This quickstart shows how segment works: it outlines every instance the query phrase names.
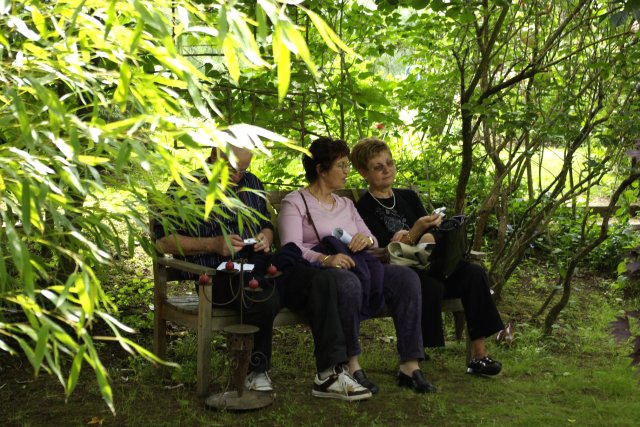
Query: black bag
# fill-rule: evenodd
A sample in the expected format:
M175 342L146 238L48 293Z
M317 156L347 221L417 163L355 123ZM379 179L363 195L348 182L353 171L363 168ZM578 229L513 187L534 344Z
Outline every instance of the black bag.
M448 278L454 271L460 262L466 258L467 250L466 217L462 215L458 215L444 220L435 232L436 243L430 257L430 273L436 277L443 279Z

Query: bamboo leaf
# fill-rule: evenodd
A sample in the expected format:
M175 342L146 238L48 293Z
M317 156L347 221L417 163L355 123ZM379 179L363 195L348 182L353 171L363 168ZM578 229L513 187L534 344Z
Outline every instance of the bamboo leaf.
M4 245L0 245L0 294L6 292L9 288L10 284L8 276L3 248Z
M317 78L317 69L312 59L306 42L299 31L298 32L290 21L282 21L281 23L284 29L284 35L283 40L291 52L295 53L301 57L314 77Z
M268 34L267 22L267 18L266 13L259 1L256 7L256 18L258 25L257 38L262 42L266 41Z
M21 182L21 189L22 218L23 230L25 234L29 235L31 231L31 195L30 186L29 182L24 178Z
M300 6L310 18L327 46L336 52L343 51L349 54L356 55L356 53L344 43L334 31L326 23L321 17L314 12L304 7Z
M128 61L125 61L120 68L120 75L117 88L114 94L114 102L120 106L120 111L124 112L126 108L127 97L129 93L129 89L131 81L131 72L130 67Z
M8 353L13 356L17 354L15 350L11 347L1 338L0 339L0 350L2 350ZM0 329L4 329L4 325L0 324Z
M227 68L232 79L236 82L238 82L240 75L239 64L235 48L235 43L233 39L233 36L229 34L225 38L223 42L223 51L226 61Z
M278 87L278 98L281 103L283 101L287 93L290 81L290 51L285 45L282 36L283 28L278 25L273 35L273 45L274 59L277 67Z
M36 376L38 374L46 349L49 337L50 330L48 324L43 324L38 331L36 345L34 354L35 372Z
M110 159L105 157L96 156L82 155L78 155L78 160L82 163L92 166L103 164L110 162Z
M66 386L66 392L68 396L74 391L78 381L81 370L84 357L85 353L85 345L83 344L78 347L78 350L74 357L69 373L69 375Z
M23 352L33 367L35 371L36 368L37 370L37 366L35 362L35 354L33 350L25 341L25 340L17 336L13 336L18 342Z
M114 414L115 414L115 407L114 407L112 390L110 386L107 373L99 358L91 340L87 338L85 339L85 343L89 352L89 359L91 360L99 387L103 399Z

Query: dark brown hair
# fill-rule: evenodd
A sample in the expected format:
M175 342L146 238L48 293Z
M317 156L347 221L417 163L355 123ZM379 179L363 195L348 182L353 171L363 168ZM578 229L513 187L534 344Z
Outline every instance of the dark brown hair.
M328 137L320 137L312 142L308 149L312 156L303 155L303 166L305 170L305 176L308 182L312 183L316 181L318 177L318 173L330 170L336 159L349 156L349 149L345 141L340 139L334 140ZM316 166L320 166L319 170Z

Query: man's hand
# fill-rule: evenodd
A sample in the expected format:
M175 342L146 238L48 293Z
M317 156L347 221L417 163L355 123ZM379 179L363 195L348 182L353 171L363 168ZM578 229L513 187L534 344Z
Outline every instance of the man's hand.
M242 249L245 245L242 237L236 234L232 234L228 236L229 245L223 236L213 237L214 243L213 252L217 253L223 256L231 256Z
M271 248L272 243L270 239L265 233L261 232L255 236L257 242L255 243L254 248L254 252L258 252L262 251L265 252L269 252Z

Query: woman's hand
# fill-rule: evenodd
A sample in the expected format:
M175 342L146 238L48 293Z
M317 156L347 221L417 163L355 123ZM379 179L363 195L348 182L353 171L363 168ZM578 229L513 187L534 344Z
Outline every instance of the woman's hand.
M325 268L335 268L342 269L340 268L349 269L355 267L355 263L352 258L345 254L337 254L329 256L324 255L323 258L325 259L321 259L321 266Z
M372 246L373 246L373 238L362 233L358 232L352 238L351 242L349 243L348 248L353 252L359 252Z
M404 229L396 232L390 240L392 242L401 242L409 232L409 230L404 230Z
M428 215L420 218L415 222L419 223L423 230L422 234L431 228L439 226L442 222L443 218L440 214L435 214L433 215Z

